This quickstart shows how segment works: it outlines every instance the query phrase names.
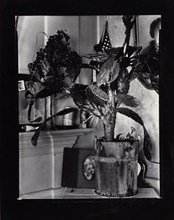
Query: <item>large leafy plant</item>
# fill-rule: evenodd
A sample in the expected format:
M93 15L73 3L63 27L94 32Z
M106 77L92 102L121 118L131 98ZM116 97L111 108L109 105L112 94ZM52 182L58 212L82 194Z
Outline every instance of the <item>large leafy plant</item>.
M117 112L131 118L140 124L144 130L144 152L147 159L150 160L152 152L152 144L148 133L143 121L137 113L131 109L132 107L137 107L140 102L134 97L128 94L131 81L137 77L136 65L141 47L130 46L129 43L131 31L135 21L135 16L123 16L123 22L125 26L125 40L122 47L114 48L102 53L98 52L94 54L91 54L84 56L91 60L90 64L82 63L82 57L70 48L69 37L63 30L59 31L54 35L49 37L48 41L44 49L40 49L34 62L29 65L29 70L31 74L31 78L36 77L44 87L35 95L35 99L46 97L56 93L68 93L73 99L78 108L89 113L89 116L94 116L98 118L102 121L104 129L104 134L103 141L114 141L114 134L115 126L117 126L116 119ZM91 84L87 85L76 83L76 79L80 73L81 68L88 68L95 69L97 73L96 82L91 82ZM45 126L47 121L56 116L67 114L77 109L75 108L67 108L46 119L44 123L38 128L32 138L32 144L37 146L37 141L41 130ZM72 82L68 85L63 81L67 75ZM122 104L131 108L124 107L119 106ZM99 61L96 66L96 56ZM30 108L29 110L29 116L30 114Z

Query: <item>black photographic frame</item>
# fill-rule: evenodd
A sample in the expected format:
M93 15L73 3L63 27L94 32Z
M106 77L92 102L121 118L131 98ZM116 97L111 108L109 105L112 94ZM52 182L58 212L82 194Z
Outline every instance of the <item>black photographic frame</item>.
M126 3L112 1L107 4L104 2L91 2L77 1L76 3L71 1L56 2L45 4L36 4L36 1L13 1L5 0L2 5L1 10L3 13L1 21L1 28L3 33L2 38L2 76L2 101L3 122L2 136L1 140L2 144L2 159L3 163L2 170L2 189L1 193L2 199L2 219L12 218L23 219L25 215L26 219L36 218L51 219L59 216L59 218L73 217L77 219L93 219L110 218L125 219L123 218L145 219L160 218L167 215L169 219L173 219L174 213L172 200L174 197L173 188L174 178L174 161L173 146L174 142L173 135L173 123L174 115L172 109L171 97L174 91L173 82L174 74L172 74L174 65L173 58L173 42L174 28L172 19L173 15L174 4L170 1L165 1L161 2L157 1L142 1L139 3L131 1ZM16 128L18 124L18 110L16 106L17 100L17 78L14 73L14 15L19 14L54 14L58 13L63 14L97 14L111 13L109 14L124 13L150 14L162 12L163 16L163 43L164 53L162 61L163 70L160 89L161 94L160 99L160 109L161 113L160 122L161 134L160 138L161 142L161 151L163 178L162 177L163 185L163 199L158 200L154 199L128 200L122 200L88 201L84 202L80 200L76 202L70 200L66 201L41 200L35 201L17 201L18 193L18 174L19 170L18 165L18 132ZM98 9L91 7L98 4ZM13 140L13 148L10 141L6 140ZM13 92L8 92L10 87ZM7 123L7 117L11 124ZM7 102L7 98L12 101ZM8 155L8 160L5 156Z

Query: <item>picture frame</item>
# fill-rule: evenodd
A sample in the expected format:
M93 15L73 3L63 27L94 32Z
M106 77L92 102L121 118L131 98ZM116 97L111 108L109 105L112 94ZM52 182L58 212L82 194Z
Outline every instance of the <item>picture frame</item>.
M95 189L95 160L94 162L95 153L94 149L90 148L71 148L65 147L67 148L64 148L63 158L62 177L61 186L63 187L78 188L82 188Z
M18 91L20 92L21 91L25 91L25 84L24 80L19 80L18 83Z

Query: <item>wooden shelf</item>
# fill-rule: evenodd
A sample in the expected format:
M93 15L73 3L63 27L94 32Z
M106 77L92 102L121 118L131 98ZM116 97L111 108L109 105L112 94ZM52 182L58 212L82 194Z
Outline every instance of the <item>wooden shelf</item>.
M76 189L72 188L60 187L60 188L41 191L39 192L25 194L21 195L19 199L121 199L118 197L107 197L101 196L96 194L94 189ZM139 188L138 190L138 194L135 195L130 197L122 197L122 199L126 199L147 198L160 198L153 188Z

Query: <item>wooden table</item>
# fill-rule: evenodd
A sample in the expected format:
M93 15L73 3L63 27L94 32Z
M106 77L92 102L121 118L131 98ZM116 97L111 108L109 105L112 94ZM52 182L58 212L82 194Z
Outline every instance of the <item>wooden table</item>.
M107 197L101 196L96 194L94 189L79 189L63 187L58 188L53 190L46 190L38 192L25 194L21 195L19 199L119 199L119 197ZM139 188L138 190L138 194L135 195L130 197L122 197L122 199L126 198L130 198L134 199L139 198L160 198L153 188Z

